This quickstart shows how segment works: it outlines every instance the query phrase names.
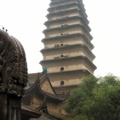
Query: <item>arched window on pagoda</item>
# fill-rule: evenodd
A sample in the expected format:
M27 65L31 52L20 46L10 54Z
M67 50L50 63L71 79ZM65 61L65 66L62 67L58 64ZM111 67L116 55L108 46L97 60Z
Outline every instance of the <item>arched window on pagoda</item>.
M60 71L64 71L64 67L62 67L61 66Z
M62 87L64 85L64 81L61 81L60 84Z

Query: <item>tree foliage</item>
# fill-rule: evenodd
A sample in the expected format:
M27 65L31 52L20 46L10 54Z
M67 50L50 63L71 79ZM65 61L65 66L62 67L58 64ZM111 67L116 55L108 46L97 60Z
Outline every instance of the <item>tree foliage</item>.
M106 120L120 120L120 79L115 76L111 75L110 75L103 77L97 78L91 75L82 80L82 83L79 85L80 86L72 91L71 92L70 96L66 102L65 106L64 107L65 111L70 115L70 118L65 119L68 120Z

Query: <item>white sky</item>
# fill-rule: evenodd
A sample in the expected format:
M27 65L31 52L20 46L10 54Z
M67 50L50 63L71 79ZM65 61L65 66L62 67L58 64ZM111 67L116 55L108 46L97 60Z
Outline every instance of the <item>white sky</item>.
M28 71L29 73L40 72L42 71L41 66L39 63L42 59L42 55L41 55L40 51L43 47L43 45L41 41L44 36L42 32L45 28L44 23L47 20L45 16L47 15L47 10L49 6L50 0L0 0L0 25L1 25L7 28L9 34L15 37L21 42L25 49L28 65ZM88 19L90 22L89 26L91 27L92 31L91 33L94 38L93 37L92 43L93 43L95 47L93 51L93 52L96 56L96 60L95 58L94 63L97 67L97 71L96 69L95 74L97 76L103 76L109 73L111 73L114 75L120 76L120 69L119 71L120 63L120 53L119 55L120 49L120 35L119 31L120 25L120 0L83 0L86 10L87 16L88 14Z

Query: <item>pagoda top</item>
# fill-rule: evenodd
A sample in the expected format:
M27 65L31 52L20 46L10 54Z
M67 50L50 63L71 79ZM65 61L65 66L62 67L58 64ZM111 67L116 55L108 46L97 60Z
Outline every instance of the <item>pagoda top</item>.
M50 0L53 1L62 1L60 0ZM78 0L82 2L84 1L82 0ZM69 0L65 0L67 1Z
M56 2L63 1L65 0L50 0L54 2ZM79 1L83 3L83 0L79 0ZM64 1L69 1L70 0L66 0Z

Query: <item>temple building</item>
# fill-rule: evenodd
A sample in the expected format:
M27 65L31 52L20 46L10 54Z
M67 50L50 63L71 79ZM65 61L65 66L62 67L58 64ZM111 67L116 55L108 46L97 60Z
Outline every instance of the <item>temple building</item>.
M22 100L22 120L51 120L49 117L52 118L59 120L60 120L66 116L66 112L63 109L64 101L68 98L69 94L69 92L63 95L58 95L53 88L46 73L37 73L33 74L29 74L29 82L32 83L32 81L36 81L34 83L29 85L26 89L24 97ZM44 115L44 119L43 118Z
M45 23L46 28L43 32L45 36L45 37L42 41L44 45L44 47L41 51L42 55L43 55L43 59L40 63L45 71L46 68L47 74L51 83L57 94L64 94L73 88L75 88L81 82L81 78L89 74L93 74L96 68L96 67L93 63L94 58L95 60L95 55L91 52L94 47L91 41L93 38L90 33L91 30L89 26L89 20L88 22L86 11L83 4L82 0L51 0L50 6L48 9L47 19L48 19Z

